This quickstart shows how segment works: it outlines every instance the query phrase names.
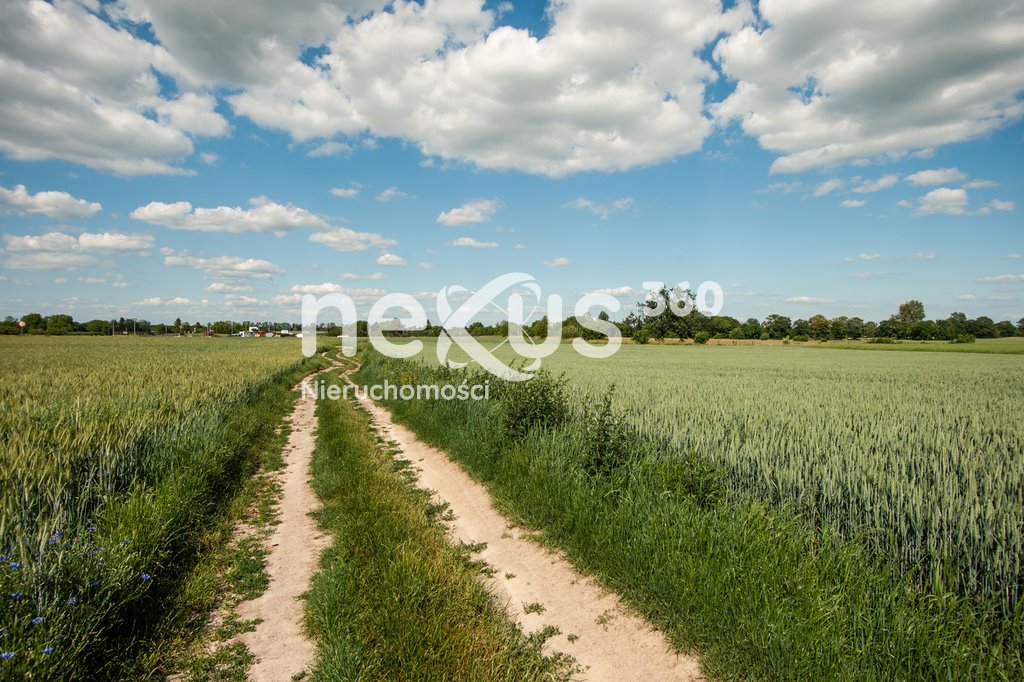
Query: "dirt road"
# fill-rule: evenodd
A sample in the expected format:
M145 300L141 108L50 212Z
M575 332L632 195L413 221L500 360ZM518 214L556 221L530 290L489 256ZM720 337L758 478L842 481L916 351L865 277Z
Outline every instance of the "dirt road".
M564 652L574 656L585 670L578 679L615 681L640 680L702 680L698 659L675 654L662 634L622 605L617 597L577 571L568 561L546 548L528 539L495 509L485 488L439 451L421 442L406 428L393 422L388 411L365 398L361 404L370 412L383 438L397 442L402 457L409 459L419 470L419 485L433 491L436 499L448 503L456 518L449 524L453 538L466 543L486 543L486 548L476 556L496 570L488 580L490 589L528 633L546 626L556 626L561 633L547 641L546 650Z
M257 658L257 662L249 670L249 679L255 682L278 682L290 680L292 676L308 669L315 657L315 646L306 636L302 625L304 606L301 597L309 588L318 564L320 554L330 539L320 534L310 513L319 506L319 500L309 484L311 463L315 442L316 419L314 398L307 395L299 398L288 420L291 430L283 452L286 468L281 472L282 494L279 504L279 523L271 535L267 569L270 587L259 598L237 605L237 613L241 619L263 619L254 631L240 634L237 639L244 643ZM303 379L309 381L328 369Z

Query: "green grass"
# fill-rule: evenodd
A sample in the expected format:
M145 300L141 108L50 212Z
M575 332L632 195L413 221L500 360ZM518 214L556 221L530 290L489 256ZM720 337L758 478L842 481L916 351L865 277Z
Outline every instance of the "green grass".
M25 400L3 413L3 451L0 460L3 514L0 531L6 563L0 574L0 592L6 600L0 613L3 650L15 655L1 663L0 677L20 678L29 673L40 679L131 679L158 670L168 659L160 649L166 623L194 624L195 619L175 621L170 612L200 603L213 578L195 570L218 543L217 528L274 437L274 429L295 399L290 386L320 362L278 352L285 347L231 345L137 340L120 346L116 340L79 338L74 340L18 339L8 342L0 364L13 373L0 398L7 407L17 400L13 386L23 385ZM237 366L240 376L223 375Z
M144 679L163 677L172 672L181 673L188 682L204 682L244 680L254 657L242 643L226 643L240 632L252 630L256 622L241 620L234 609L240 602L255 598L264 592L268 584L266 540L277 521L276 502L280 496L280 483L273 474L283 467L282 451L291 429L282 421L273 438L266 443L252 466L259 470L247 479L226 508L226 513L210 519L195 565L185 575L153 630L154 635L138 657L130 677ZM238 535L239 525L243 525L249 532Z
M318 407L318 440L313 463L313 484L324 505L317 518L322 528L334 536L334 543L321 556L321 566L308 597L307 623L320 648L312 677L323 680L549 680L565 678L569 668L567 660L544 658L540 652L542 638L527 639L491 600L480 581L481 567L470 559L471 549L450 547L438 520L446 508L430 504L428 495L413 486L414 476L408 462L394 459L388 446L377 439L365 414L346 401L322 401Z
M856 350L905 351L932 352L974 353L1012 354L1024 354L1024 337L1013 337L996 339L978 339L975 343L963 344L954 344L947 341L924 341L904 340L891 344L875 344L859 341L830 341L826 343L808 342L800 345L807 347Z
M548 364L564 370L579 403L560 421L544 423L526 406L515 403L541 388L507 390L492 385L493 402L399 401L389 405L397 419L452 456L488 487L514 521L543 531L545 540L564 549L572 560L616 590L665 631L680 648L697 650L708 673L726 679L1017 679L1024 670L1024 617L1020 608L1008 615L994 598L966 596L942 582L923 584L900 569L899 559L877 550L873 533L808 521L798 495L823 483L809 475L792 481L778 496L750 494L773 476L789 476L807 461L835 462L831 467L863 476L863 469L846 455L852 437L884 445L877 438L979 437L975 447L990 458L993 443L1005 443L1008 466L1020 466L1019 424L1006 401L1021 387L1019 360L1003 356L922 356L760 348L631 347L592 371L580 360L557 353ZM441 380L433 371L406 363L379 363L371 354L357 377L359 382ZM916 487L928 483L919 471L895 467L887 477L861 478L860 491L890 485L895 474ZM927 419L937 406L981 418L951 434L947 421ZM600 386L618 382L610 422L600 420ZM759 452L767 459L752 479L730 465ZM934 459L900 445L892 450L893 462ZM817 504L844 503L844 492L833 487ZM837 418L846 405L853 420L854 429ZM941 513L970 515L961 504ZM857 430L881 420L878 432ZM1005 502L1009 514L1019 513L1019 505ZM1006 482L1021 480L1006 469Z
M730 494L793 513L809 527L826 527L846 537L857 537L924 590L937 583L961 592L999 600L1012 612L1024 588L1021 558L1024 546L1024 426L1019 406L1024 403L1024 357L1001 354L877 353L784 346L673 346L624 346L608 360L589 360L564 347L543 361L552 372L565 374L575 404L597 405L612 384L611 408L640 438L656 441L665 452L709 462L724 472ZM506 346L495 351L502 358L510 357ZM421 357L433 362L432 346Z

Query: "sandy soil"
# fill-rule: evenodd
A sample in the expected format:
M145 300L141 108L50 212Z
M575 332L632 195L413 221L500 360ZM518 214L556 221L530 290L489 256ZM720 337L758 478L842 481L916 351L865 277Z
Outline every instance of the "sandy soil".
M329 539L321 534L310 515L319 505L319 500L309 484L311 460L315 443L315 400L309 396L299 398L289 418L291 431L283 452L286 468L279 474L282 485L282 495L279 505L279 522L271 536L268 560L269 587L261 597L238 605L237 612L241 619L263 619L254 632L241 633L237 639L244 643L258 659L249 672L249 679L258 682L282 682L307 669L315 658L316 648L305 634L302 622L304 610L302 595L308 590L322 550L329 544ZM311 381L315 374L302 381Z
M456 518L449 524L453 538L468 543L486 542L486 548L475 556L487 562L496 572L488 580L490 590L528 633L549 625L557 626L561 633L547 641L546 650L564 652L574 656L584 670L578 680L702 680L698 659L675 654L662 634L622 604L618 598L579 572L561 556L527 538L493 507L488 492L441 452L421 442L408 429L393 422L388 411L367 399L361 403L370 413L384 439L397 442L403 457L410 459L419 470L419 485L433 491L436 500L448 502ZM524 605L538 603L544 607L542 613L523 613Z

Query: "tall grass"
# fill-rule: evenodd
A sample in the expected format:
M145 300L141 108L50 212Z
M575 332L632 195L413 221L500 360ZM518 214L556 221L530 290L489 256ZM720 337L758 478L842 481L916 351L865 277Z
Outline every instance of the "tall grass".
M921 378L922 385L908 386L913 375L889 365L888 375L902 376L904 395L932 393L927 405L905 404L894 390L863 405L862 413L883 421L877 433L866 418L835 422L849 394L864 398L892 385L877 368L838 365L839 353L825 353L832 362L799 369L810 351L748 356L738 366L722 355L748 349L654 349L675 355L672 361L640 347L619 366L603 365L610 377L592 378L570 372L565 381L545 378L549 393L564 393L570 416L559 424L534 424L521 433L523 389L492 384L493 402L399 401L389 405L396 416L430 442L445 449L488 485L504 506L624 594L683 647L697 647L709 672L726 678L847 679L1008 679L1023 674L1024 620L1019 600L1011 608L1001 594L970 591L967 582L921 580L925 572L905 571L898 541L941 540L935 526L917 527L900 537L898 526L866 529L862 523L830 524L824 515L830 508L853 509L864 499L907 500L929 493L928 462L943 453L946 481L975 463L949 467L962 452L955 449L905 450L905 441L942 440L934 415L897 429L907 411L923 412L948 390L966 391ZM1013 490L1013 442L1020 430L1002 406L991 416L1002 430L975 442L973 451L1004 467L987 474ZM370 357L357 378L362 383L402 377L408 382L451 381L448 371ZM962 562L948 554L948 571L1000 563L997 544L978 544ZM893 514L973 517L971 507L936 508L954 498L947 496L918 507L894 506ZM874 452L889 452L890 468L870 468L871 457L837 458L883 435ZM1008 519L1021 511L1011 497L985 504L989 514L999 505ZM620 379L606 406L595 389L611 378ZM992 371L986 373L1006 400L1015 388ZM948 433L953 440L981 436L972 426ZM681 380L671 361L696 371L699 378ZM1006 456L991 457L991 447L1008 446ZM817 481L818 470L830 465L834 470ZM1009 529L997 526L985 530L991 536ZM853 482L848 490L835 482Z
M1024 398L1024 361L1016 356L902 353L865 353L777 347L625 347L607 361L592 361L563 348L544 362L553 372L564 372L577 404L594 404L613 384L612 409L644 439L659 442L665 451L712 462L725 473L730 493L794 513L810 528L827 528L845 537L857 537L873 554L885 558L903 576L924 591L938 587L999 602L1006 613L1015 612L1024 586L1024 423L1019 414Z
M314 362L302 361L295 346L240 346L224 340L49 339L2 339L0 406L3 447L0 456L0 545L4 561L0 567L0 649L7 655L0 663L2 675L55 679L116 678L151 626L195 553L203 522L219 512L249 470L250 460L268 438L294 397L289 388Z

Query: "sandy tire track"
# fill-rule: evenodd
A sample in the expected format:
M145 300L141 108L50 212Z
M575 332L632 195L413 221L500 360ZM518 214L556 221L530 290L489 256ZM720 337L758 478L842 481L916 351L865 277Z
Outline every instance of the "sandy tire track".
M455 518L449 524L453 539L469 543L486 543L486 549L474 556L487 562L495 571L486 581L489 589L527 633L549 625L557 626L562 633L546 641L545 652L560 651L574 656L585 671L576 678L583 680L702 680L698 658L676 654L662 633L623 605L617 597L577 570L558 554L527 538L493 507L487 488L473 479L442 452L420 441L410 430L394 422L387 410L361 395L361 404L368 410L381 437L397 443L403 457L410 459L419 472L419 486L431 490L436 501L447 502ZM538 603L544 607L543 613L523 613L523 605Z
M309 669L316 655L316 646L306 635L303 624L304 608L302 597L309 588L314 574L318 568L320 553L329 543L329 538L320 533L310 513L319 507L319 500L309 483L311 462L316 440L316 401L311 395L300 395L288 419L291 429L288 440L282 452L286 467L278 475L282 485L282 494L278 504L279 520L270 538L267 568L269 588L256 599L240 603L235 610L241 619L262 619L255 631L239 634L236 639L245 644L257 659L247 675L255 682L278 682L290 680L292 676ZM305 377L295 388L319 375L337 368L336 365Z

